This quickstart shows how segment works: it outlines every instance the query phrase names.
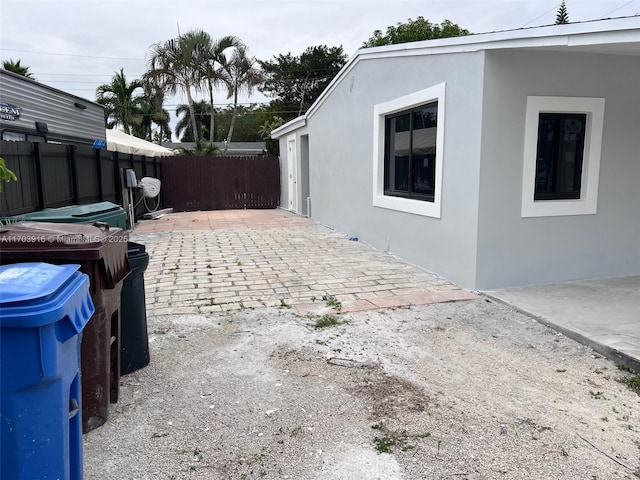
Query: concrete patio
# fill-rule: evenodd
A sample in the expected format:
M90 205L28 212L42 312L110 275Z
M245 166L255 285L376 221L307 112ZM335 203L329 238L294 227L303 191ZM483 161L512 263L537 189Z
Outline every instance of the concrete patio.
M488 296L502 301L548 325L570 337L619 362L627 365L635 371L640 371L640 276L626 277L504 289L485 292Z

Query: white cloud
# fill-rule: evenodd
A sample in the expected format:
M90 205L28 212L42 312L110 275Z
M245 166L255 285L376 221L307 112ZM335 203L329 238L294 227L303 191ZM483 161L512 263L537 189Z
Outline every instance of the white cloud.
M390 25L421 15L435 23L448 19L475 33L529 27L553 23L560 0L449 0L445 1L361 0L235 0L231 1L211 0L90 0L0 0L0 59L20 59L41 82L91 100L95 98L95 90L98 85L109 82L115 72L122 68L129 79L139 77L145 70L145 56L151 44L168 39L193 28L203 29L216 38L230 34L238 36L249 46L249 53L264 61L280 53L298 54L313 45L343 46L346 54L351 56L377 29L384 31ZM567 5L571 22L586 21L611 16L635 15L640 11L640 0L568 0ZM251 101L265 101L263 96L255 96ZM225 96L221 91L217 101L225 101ZM184 103L179 97L171 103Z

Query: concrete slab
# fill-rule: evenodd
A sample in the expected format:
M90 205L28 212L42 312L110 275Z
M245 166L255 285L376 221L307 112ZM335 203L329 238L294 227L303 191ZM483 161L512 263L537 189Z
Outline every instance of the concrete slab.
M487 295L532 316L569 336L590 346L599 352L615 360L625 364L636 371L640 371L640 276L625 277L493 290L484 292Z

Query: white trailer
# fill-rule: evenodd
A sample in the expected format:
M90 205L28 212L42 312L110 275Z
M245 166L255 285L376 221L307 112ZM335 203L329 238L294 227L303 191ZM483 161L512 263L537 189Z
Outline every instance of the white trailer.
M102 149L106 141L106 130L103 106L88 100L48 86L29 78L0 69L0 140L43 142L85 145L89 144Z

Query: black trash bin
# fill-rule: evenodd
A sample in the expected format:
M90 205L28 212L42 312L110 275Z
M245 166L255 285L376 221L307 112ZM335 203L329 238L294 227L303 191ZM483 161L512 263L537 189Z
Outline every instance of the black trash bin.
M131 272L124 281L121 296L121 375L127 374L147 366L151 360L149 354L145 295L144 274L149 262L149 256L144 245L132 242L128 242L128 258Z
M27 262L45 262L55 264L79 264L81 272L89 275L91 298L96 310L84 329L81 344L82 430L86 433L104 424L108 420L110 403L117 403L119 394L121 326L121 292L123 281L130 271L127 255L128 233L103 223L92 225L76 223L20 222L2 227L0 231L0 265Z

